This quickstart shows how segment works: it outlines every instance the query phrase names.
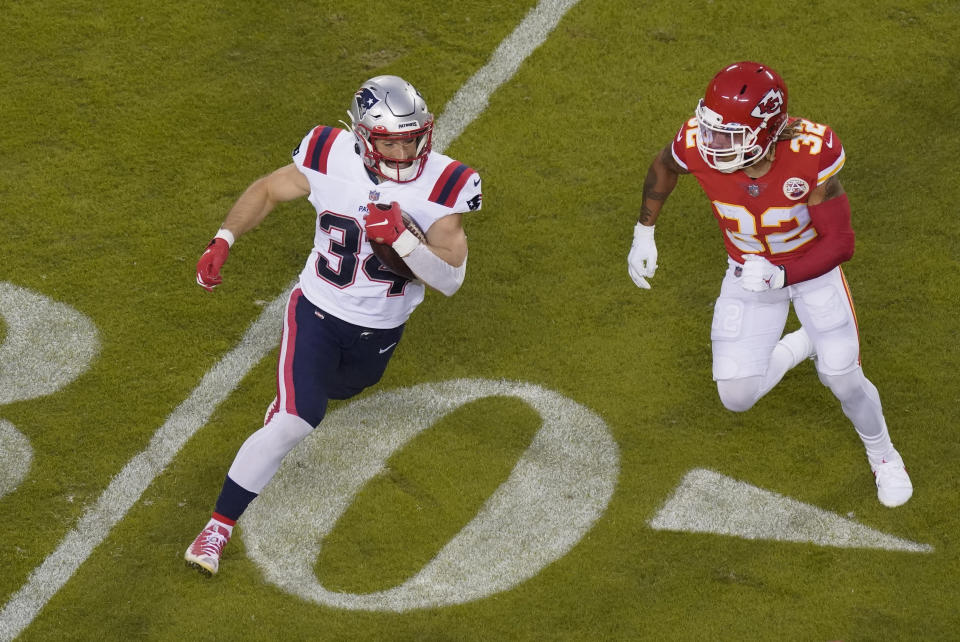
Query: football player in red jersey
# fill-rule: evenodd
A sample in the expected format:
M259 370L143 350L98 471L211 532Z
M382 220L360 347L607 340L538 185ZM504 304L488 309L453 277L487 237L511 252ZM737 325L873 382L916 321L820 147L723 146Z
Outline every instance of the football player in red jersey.
M222 226L196 265L196 283L210 292L222 282L220 271L236 238L257 226L279 203L307 197L316 210L315 242L285 309L277 374L277 394L260 428L243 443L232 462L208 523L185 551L185 561L210 575L215 573L236 521L276 473L284 457L322 421L330 399L349 399L380 380L402 336L406 320L424 298L425 285L452 297L464 281L468 245L462 223L462 214L481 209L481 176L468 166L431 149L434 120L418 90L398 76L383 75L365 81L351 99L347 129L319 125L310 130L293 152L292 162L253 182L231 208ZM370 240L390 245L414 278L390 270L374 253ZM425 243L406 227L402 215L407 214L425 233Z
M814 355L819 378L837 397L864 444L881 504L892 507L904 504L912 496L912 485L901 457L890 440L877 389L862 373L856 315L841 266L855 251L849 201L837 176L845 161L844 146L828 126L787 115L788 93L782 78L770 67L753 62L739 62L722 69L710 82L691 119L680 129L674 140L656 155L644 181L641 211L628 258L628 272L638 287L647 289L658 264L653 227L680 174L693 174L709 199L727 251L728 265L715 306L712 328L713 374L723 406L738 413L749 409L781 380L786 371ZM782 336L791 302L802 328Z

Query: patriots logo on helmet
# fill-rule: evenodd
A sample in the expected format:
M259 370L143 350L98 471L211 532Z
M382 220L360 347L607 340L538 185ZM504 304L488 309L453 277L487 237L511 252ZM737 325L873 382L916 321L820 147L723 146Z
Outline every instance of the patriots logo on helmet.
M783 93L778 89L774 88L769 90L757 104L751 112L751 116L762 119L765 121L781 112L784 101Z
M368 110L375 106L380 101L374 94L372 90L366 87L362 87L355 95L355 99L358 107L359 117L362 119Z

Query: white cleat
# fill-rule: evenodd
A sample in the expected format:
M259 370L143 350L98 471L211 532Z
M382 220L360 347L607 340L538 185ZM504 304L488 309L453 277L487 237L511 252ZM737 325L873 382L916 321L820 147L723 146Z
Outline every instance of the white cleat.
M874 470L875 479L877 487L878 498L881 503L888 507L896 507L904 504L911 498L913 491L912 483L901 458L897 456L889 461L883 460Z
M216 524L208 524L188 548L185 553L184 558L187 563L203 573L210 575L216 574L223 549L230 537L228 530Z

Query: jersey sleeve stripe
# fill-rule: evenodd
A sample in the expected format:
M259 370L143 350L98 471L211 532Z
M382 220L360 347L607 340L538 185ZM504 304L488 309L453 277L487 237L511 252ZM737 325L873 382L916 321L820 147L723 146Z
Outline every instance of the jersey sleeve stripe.
M327 162L331 148L336 137L342 130L326 126L328 127L317 127L312 134L304 161L305 166L321 173L327 173Z
M430 201L449 207L454 205L463 187L470 176L476 174L475 170L454 160L445 168L434 187L429 197Z
M817 183L818 185L822 184L831 177L841 170L845 162L845 154L842 148L841 148L839 156L835 162L828 167L822 170L818 174L818 178Z

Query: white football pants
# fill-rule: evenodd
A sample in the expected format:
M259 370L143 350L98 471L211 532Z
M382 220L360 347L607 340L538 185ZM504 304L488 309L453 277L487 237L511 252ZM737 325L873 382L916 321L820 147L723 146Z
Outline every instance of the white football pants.
M797 337L782 336L791 303L816 352L816 366L820 380L840 401L843 410L861 436L871 461L878 460L892 450L878 392L861 371L859 337L855 314L847 283L839 266L820 277L781 289L755 293L741 288L737 262L730 260L715 307L711 335L713 350L713 374L722 403L729 409L737 412L749 409L781 380L786 371L804 361L806 354L797 354Z

